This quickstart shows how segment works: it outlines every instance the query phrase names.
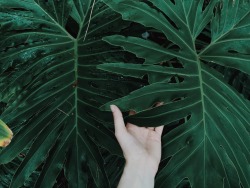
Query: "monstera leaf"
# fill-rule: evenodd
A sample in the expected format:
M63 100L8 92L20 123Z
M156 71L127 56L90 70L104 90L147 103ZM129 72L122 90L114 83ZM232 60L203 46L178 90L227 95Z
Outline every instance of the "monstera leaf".
M250 75L249 75L238 70L236 70L232 68L221 66L217 64L211 63L207 64L212 67L222 73L229 84L233 86L238 91L243 94L243 95L245 98L250 100Z
M206 65L210 62L237 69L250 75L250 47L249 43L250 37L249 33L250 25L250 2L241 0L229 0L219 1L213 0L208 4L204 4L204 0L144 0L140 1L126 0L104 0L110 7L121 14L124 20L132 20L145 26L156 30L165 37L169 45L161 45L149 39L129 36L115 35L103 38L107 42L116 46L121 46L126 50L133 53L137 56L144 59L144 64L111 63L99 65L100 69L127 76L139 78L148 78L149 85L137 90L122 98L110 102L100 107L104 110L109 110L109 104L116 104L124 111L133 109L139 113L125 118L130 122L142 126L157 126L163 124L167 126L174 121L181 121L180 125L165 134L163 138L163 149L162 160L168 161L158 174L156 178L156 187L167 188L178 187L188 180L192 187L239 187L250 188L250 102L243 98L236 90L226 83L222 75ZM211 33L205 33L210 37L210 41L204 41L200 36L204 34L208 26ZM164 101L164 105L156 108L149 108L157 101Z
M0 117L13 129L15 136L9 146L1 151L0 156L1 169L16 157L21 155L23 159L13 177L9 186L15 188L22 186L32 173L37 169L41 172L34 187L53 187L59 173L63 170L70 187L111 187L104 168L104 163L98 147L106 148L112 155L121 156L121 150L112 132L102 123L112 113L100 112L98 106L116 98L120 97L131 91L126 86L137 87L135 82L105 73L95 68L101 61L123 59L123 54L120 53L121 49L110 45L102 41L102 37L118 32L129 24L120 24L122 20L120 15L115 12L99 0L61 0L57 1L51 0L44 1L38 0L0 0L0 92L0 102L6 104ZM25 155L21 153L24 149L28 151Z
M0 121L0 147L6 147L10 142L13 136L13 133L12 132L5 123L1 120Z

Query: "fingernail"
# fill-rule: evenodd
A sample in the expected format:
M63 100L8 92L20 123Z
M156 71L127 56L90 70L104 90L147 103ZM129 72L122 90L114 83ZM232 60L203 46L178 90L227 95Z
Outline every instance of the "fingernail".
M157 102L156 107L160 106L164 104L164 102Z
M114 105L110 105L110 108L113 113L115 109L115 106Z

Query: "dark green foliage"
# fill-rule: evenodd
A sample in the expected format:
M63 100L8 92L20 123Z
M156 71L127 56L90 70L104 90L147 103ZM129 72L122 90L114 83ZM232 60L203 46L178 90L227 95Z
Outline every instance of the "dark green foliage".
M109 45L102 41L102 37L119 32L128 27L128 23L122 21L121 17L100 1L65 0L55 1L12 0L8 1L0 0L0 81L1 118L14 130L14 138L9 146L0 153L1 175L1 186L19 187L23 185L28 186L27 181L35 170L39 171L38 175L29 186L42 187L53 187L57 180L62 181L57 176L63 171L70 187L113 187L108 178L100 151L101 146L113 155L121 157L122 153L120 149L108 122L112 122L110 113L98 111L99 106L113 99L126 95L131 91L140 87L143 82L133 79L129 79L105 73L95 68L100 62L109 61L126 60L120 48ZM24 158L22 163L18 162L9 172L5 178L7 168L11 168L9 164L21 153ZM26 148L28 152L24 152Z
M15 134L10 146L0 152L0 187L70 187L96 187L101 188L116 187L124 166L121 150L113 134L112 116L109 110L109 103L117 104L124 112L125 120L144 126L152 126L165 125L162 142L163 152L155 187L169 188L200 187L239 187L250 188L250 105L249 98L250 52L249 37L250 17L250 2L246 0L170 0L19 0L0 0L0 118L8 124ZM152 106L159 101L165 101L164 105L148 110ZM136 115L128 116L126 112L131 109L138 111Z
M203 1L181 1L153 0L136 2L131 0L104 0L111 8L120 13L125 20L135 21L147 27L154 28L167 43L152 40L129 36L115 35L103 38L110 44L121 46L127 51L131 52L144 60L143 64L136 65L132 64L117 63L98 65L100 69L121 75L141 78L147 74L149 85L137 90L122 98L110 102L102 106L101 110L109 110L108 106L113 103L125 111L131 109L137 110L137 114L126 118L129 122L141 125L155 126L163 124L170 130L163 136L163 151L162 160L166 162L156 178L156 187L182 187L189 186L187 180L192 187L250 187L250 180L250 136L250 103L233 88L228 85L226 81L229 82L247 98L246 90L239 89L242 85L248 88L247 81L236 77L231 77L234 81L229 80L227 73L232 73L233 68L245 73L245 77L250 74L250 51L249 38L250 2L236 0L212 1L204 6ZM211 68L211 64L217 64L224 67L225 78L220 74ZM149 109L156 101L164 101L165 105L153 109ZM181 124L173 127L173 123L177 121Z

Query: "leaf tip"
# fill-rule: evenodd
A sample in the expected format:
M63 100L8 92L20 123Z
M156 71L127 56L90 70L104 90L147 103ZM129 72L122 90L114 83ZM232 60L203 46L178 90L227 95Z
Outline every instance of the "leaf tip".
M110 106L111 105L105 104L101 106L100 105L99 110L104 111L111 111Z

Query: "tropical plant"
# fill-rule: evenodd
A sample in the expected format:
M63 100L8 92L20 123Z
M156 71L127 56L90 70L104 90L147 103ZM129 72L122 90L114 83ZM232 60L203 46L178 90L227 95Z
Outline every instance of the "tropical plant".
M0 0L0 118L10 126L15 134L9 146L0 152L0 187L68 187L116 187L124 164L121 150L116 141L113 132L112 117L109 111L109 104L116 104L125 112L131 109L137 111L137 115L129 116L125 113L125 120L139 125L156 126L164 124L162 163L156 178L156 187L250 187L250 119L250 102L226 82L222 74L212 68L216 65L223 66L225 75L230 72L227 68L234 68L246 75L250 74L249 52L250 2L246 0L213 0L209 1L199 0L103 0L107 5L98 0ZM158 101L163 101L165 105L147 110ZM247 83L238 78L233 78L234 83Z
M108 120L112 121L110 113L100 112L98 107L106 102L125 95L143 83L134 79L125 79L96 69L96 65L104 61L111 61L125 59L121 49L107 44L101 40L103 36L109 35L119 32L127 27L128 23L122 21L121 17L102 2L97 0L63 0L59 1L49 0L45 1L37 0L0 0L0 86L1 118L13 129L14 137L10 145L1 151L0 158L0 187L12 187L16 188L21 186L48 187L53 187L57 180L65 176L70 187L111 187L110 183L100 151L105 147L105 152L110 151L109 155L122 156L121 150L115 139L112 129L108 129L111 125ZM57 177L63 171L64 176ZM11 165L14 161L15 165Z
M143 0L139 2L130 0L104 0L110 7L121 14L124 20L131 20L153 29L165 37L165 44L160 44L154 41L136 37L117 35L107 37L103 39L111 44L122 47L126 50L145 60L143 64L110 63L97 66L101 69L126 76L141 78L147 74L149 85L133 92L124 97L103 105L100 109L109 110L109 104L115 104L125 111L133 108L138 114L127 117L127 121L140 125L156 126L162 124L166 125L184 119L182 123L163 136L163 159L167 163L161 170L156 179L156 187L175 187L184 180L188 179L192 187L250 187L250 103L233 88L228 85L222 76L207 64L212 63L237 69L250 75L250 47L249 43L250 15L250 2L241 0L225 0L221 1L211 0L209 4L205 5L203 0ZM158 101L164 101L165 105L151 109L147 109ZM211 41L203 40L206 35Z

